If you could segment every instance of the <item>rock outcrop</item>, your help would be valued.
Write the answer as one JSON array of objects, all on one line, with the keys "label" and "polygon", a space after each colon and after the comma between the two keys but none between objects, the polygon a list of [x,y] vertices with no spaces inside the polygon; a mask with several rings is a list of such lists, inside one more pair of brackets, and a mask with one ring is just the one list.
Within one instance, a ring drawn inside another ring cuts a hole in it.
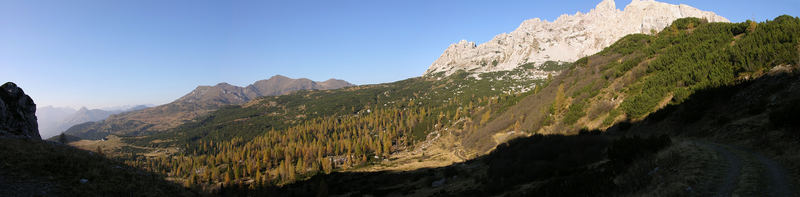
[{"label": "rock outcrop", "polygon": [[37,118],[35,114],[36,110],[36,105],[30,97],[24,93],[24,91],[15,84],[11,82],[8,82],[0,86],[0,136],[12,136],[42,140],[38,130]]},{"label": "rock outcrop", "polygon": [[525,63],[533,63],[540,65],[547,61],[562,61],[571,62],[583,57],[596,53],[628,34],[641,33],[647,34],[652,32],[661,30],[678,18],[693,17],[702,18],[712,22],[728,22],[728,20],[711,12],[700,10],[687,5],[676,5],[648,0],[634,0],[622,10],[617,10],[614,0],[604,0],[586,14],[579,12],[574,15],[562,15],[552,22],[545,21],[537,18],[524,21],[515,31],[498,35],[488,42],[479,45],[463,40],[448,47],[438,59],[434,61],[425,74],[430,74],[443,72],[447,75],[451,74],[458,70],[464,70],[474,72],[487,72],[513,69]]}]

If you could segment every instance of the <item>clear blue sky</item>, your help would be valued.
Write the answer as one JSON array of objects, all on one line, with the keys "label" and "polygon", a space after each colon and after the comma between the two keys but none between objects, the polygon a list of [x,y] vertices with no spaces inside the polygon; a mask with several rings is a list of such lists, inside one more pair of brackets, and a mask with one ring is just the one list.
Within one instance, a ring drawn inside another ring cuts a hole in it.
[{"label": "clear blue sky", "polygon": [[[130,104],[162,104],[172,101],[200,85],[214,85],[222,81],[241,86],[278,74],[320,80],[339,78],[358,84],[384,83],[421,75],[448,45],[463,39],[483,43],[497,34],[514,30],[523,20],[538,17],[552,21],[563,13],[587,12],[599,2],[566,0],[552,1],[457,1],[441,0],[403,1],[214,1],[192,0],[89,0],[51,1],[29,0],[10,1],[0,0],[0,80],[17,82],[40,105],[103,107]],[[755,1],[745,0],[714,1],[710,0],[690,1],[666,0],[670,3],[680,3],[715,12],[734,21],[771,19],[781,14],[800,15],[800,0]],[[622,9],[630,0],[618,0],[617,7]]]}]

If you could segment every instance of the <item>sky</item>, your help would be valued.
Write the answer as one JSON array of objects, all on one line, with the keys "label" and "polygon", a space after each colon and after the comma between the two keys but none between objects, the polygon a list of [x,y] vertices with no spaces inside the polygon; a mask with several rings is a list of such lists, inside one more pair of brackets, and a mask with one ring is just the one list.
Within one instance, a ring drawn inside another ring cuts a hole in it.
[{"label": "sky", "polygon": [[[307,78],[318,81],[336,78],[359,84],[385,83],[422,75],[428,67],[451,43],[466,40],[482,43],[501,33],[513,31],[524,19],[539,18],[551,21],[563,14],[586,13],[601,0],[461,1],[452,0],[354,1],[346,0],[326,1],[287,0],[283,1],[129,0],[22,0],[16,1],[0,0],[0,81],[12,81],[24,89],[39,106],[59,106],[96,108],[136,104],[164,104],[180,97],[200,85],[212,85],[222,82],[243,86],[279,74],[294,78]],[[729,0],[724,2],[709,0],[687,1],[663,0],[673,4],[683,3],[703,10],[712,11],[735,22],[749,19],[763,21],[784,14],[800,16],[800,0],[755,1],[749,0]],[[616,0],[617,7],[622,10],[631,0]]]}]

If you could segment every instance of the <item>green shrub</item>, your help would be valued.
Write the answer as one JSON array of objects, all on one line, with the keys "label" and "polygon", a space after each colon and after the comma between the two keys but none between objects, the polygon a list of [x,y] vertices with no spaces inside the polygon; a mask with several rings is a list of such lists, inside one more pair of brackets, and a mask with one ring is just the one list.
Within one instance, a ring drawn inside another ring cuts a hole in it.
[{"label": "green shrub", "polygon": [[541,65],[540,70],[551,72],[554,71],[559,71],[566,70],[572,68],[574,64],[573,63],[565,62],[547,61]]},{"label": "green shrub", "polygon": [[601,55],[607,55],[611,53],[615,53],[623,55],[627,55],[644,48],[652,38],[652,36],[644,34],[631,34],[622,38],[616,42],[599,53]]},{"label": "green shrub", "polygon": [[589,62],[588,61],[588,57],[584,57],[582,58],[581,58],[575,61],[574,65],[577,66],[587,66]]},{"label": "green shrub", "polygon": [[571,125],[575,123],[582,117],[586,114],[585,109],[587,104],[586,104],[585,100],[582,100],[572,104],[567,111],[564,118],[563,117],[563,122],[567,125]]},{"label": "green shrub", "polygon": [[603,122],[603,126],[609,126],[614,123],[614,121],[620,114],[619,110],[615,109],[612,109],[609,113],[607,117],[605,118]]},{"label": "green shrub", "polygon": [[534,69],[536,68],[536,64],[533,62],[529,62],[531,63],[526,63],[519,66],[525,69]]},{"label": "green shrub", "polygon": [[693,27],[697,27],[701,25],[701,24],[705,24],[709,22],[705,19],[701,19],[694,17],[686,17],[688,18],[683,18],[675,20],[672,25],[676,27],[677,29],[681,30],[685,30],[690,29]]}]

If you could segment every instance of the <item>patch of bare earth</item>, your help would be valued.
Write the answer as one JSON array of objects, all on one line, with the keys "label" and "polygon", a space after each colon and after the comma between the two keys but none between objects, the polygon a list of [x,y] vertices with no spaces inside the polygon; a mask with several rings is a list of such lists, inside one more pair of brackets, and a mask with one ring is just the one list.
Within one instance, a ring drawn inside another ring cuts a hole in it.
[{"label": "patch of bare earth", "polygon": [[441,131],[431,132],[425,140],[413,147],[392,154],[387,158],[378,164],[368,166],[360,168],[353,169],[350,171],[408,171],[423,168],[448,166],[458,162],[462,162],[470,158],[472,154],[463,149],[459,140],[450,132],[445,130]]}]

